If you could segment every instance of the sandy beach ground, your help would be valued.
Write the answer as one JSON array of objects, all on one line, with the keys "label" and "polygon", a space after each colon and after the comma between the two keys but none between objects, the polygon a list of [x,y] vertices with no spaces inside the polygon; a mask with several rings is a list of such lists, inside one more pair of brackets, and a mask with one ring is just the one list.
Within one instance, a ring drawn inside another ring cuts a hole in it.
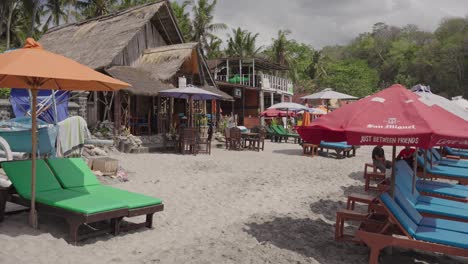
[{"label": "sandy beach ground", "polygon": [[[109,235],[83,241],[76,246],[66,244],[67,227],[64,221],[54,217],[40,216],[40,230],[33,230],[27,224],[27,213],[8,216],[0,226],[0,263],[236,263],[368,263],[368,251],[366,247],[348,243],[338,243],[334,241],[334,222],[337,209],[344,208],[347,194],[354,192],[363,192],[362,174],[364,163],[369,161],[372,147],[363,147],[358,150],[356,157],[339,160],[325,157],[303,157],[299,145],[267,142],[264,152],[245,151],[239,152],[213,148],[212,155],[185,156],[172,154],[114,154],[124,168],[130,172],[129,182],[114,184],[120,188],[162,198],[165,204],[165,212],[155,214],[153,230],[146,229],[122,234],[116,237]],[[464,260],[444,256],[394,249],[392,253],[386,252],[382,254],[383,263],[468,263]],[[386,149],[386,155],[390,157],[390,149]]]}]

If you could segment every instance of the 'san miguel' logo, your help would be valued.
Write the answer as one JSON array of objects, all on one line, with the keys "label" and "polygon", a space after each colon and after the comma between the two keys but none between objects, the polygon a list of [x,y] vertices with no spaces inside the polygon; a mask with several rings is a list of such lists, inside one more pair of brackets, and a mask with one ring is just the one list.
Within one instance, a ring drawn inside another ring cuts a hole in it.
[{"label": "'san miguel' logo", "polygon": [[392,117],[382,122],[387,124],[385,125],[381,125],[369,124],[368,123],[367,128],[376,129],[388,129],[407,130],[411,130],[416,129],[416,126],[414,125],[399,125],[397,124],[401,122],[396,118]]}]

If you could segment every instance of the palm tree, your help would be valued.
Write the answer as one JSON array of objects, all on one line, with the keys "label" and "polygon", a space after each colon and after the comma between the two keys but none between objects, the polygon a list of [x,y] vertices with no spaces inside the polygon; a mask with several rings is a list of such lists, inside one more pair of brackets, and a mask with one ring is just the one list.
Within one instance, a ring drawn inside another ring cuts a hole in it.
[{"label": "palm tree", "polygon": [[213,23],[213,15],[217,0],[213,0],[210,4],[208,0],[199,0],[196,2],[193,0],[192,4],[193,8],[193,37],[194,41],[198,42],[205,52],[208,54],[210,53],[208,42],[209,35],[213,33],[218,30],[223,30],[228,27],[223,23]]},{"label": "palm tree", "polygon": [[290,30],[279,30],[278,32],[277,39],[272,39],[273,43],[272,48],[274,58],[276,62],[283,65],[287,64],[287,46],[289,41],[287,38],[287,36],[292,33],[291,32]]},{"label": "palm tree", "polygon": [[76,2],[76,6],[79,11],[81,11],[82,12],[78,14],[77,20],[95,18],[93,17],[98,17],[104,15],[106,15],[112,12],[116,9],[116,5],[118,2],[118,0],[77,0]]},{"label": "palm tree", "polygon": [[242,30],[240,27],[236,29],[232,29],[232,33],[229,37],[228,42],[228,47],[226,52],[229,56],[242,57],[240,58],[247,57],[252,57],[258,54],[262,47],[256,47],[256,40],[259,34],[258,33],[254,34],[246,30]]},{"label": "palm tree", "polygon": [[42,31],[47,31],[48,26],[51,24],[55,26],[59,25],[61,20],[68,22],[68,14],[64,11],[66,2],[65,0],[48,0],[43,7],[45,8],[44,13],[48,16],[45,23],[44,24],[44,30]]},{"label": "palm tree", "polygon": [[221,50],[222,40],[216,36],[211,34],[209,35],[209,39],[208,46],[210,47],[207,49],[211,51],[207,54],[207,58],[209,59],[212,59],[219,58],[223,56],[223,51]]},{"label": "palm tree", "polygon": [[176,3],[178,2],[172,2],[171,5],[178,24],[178,25],[185,40],[186,41],[192,41],[193,35],[192,36],[193,27],[190,19],[190,15],[187,11],[186,13],[186,8],[190,5],[190,1],[186,0],[181,4]]}]

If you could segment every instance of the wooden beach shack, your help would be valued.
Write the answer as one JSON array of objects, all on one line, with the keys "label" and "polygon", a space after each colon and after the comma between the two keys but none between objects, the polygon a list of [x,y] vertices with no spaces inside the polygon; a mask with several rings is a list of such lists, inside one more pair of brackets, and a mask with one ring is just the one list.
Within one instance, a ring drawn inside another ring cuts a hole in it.
[{"label": "wooden beach shack", "polygon": [[[168,131],[174,113],[187,112],[187,105],[183,101],[159,97],[158,92],[165,89],[179,87],[179,77],[183,77],[187,84],[191,84],[201,88],[221,95],[224,100],[232,100],[231,96],[219,90],[197,43],[185,43],[177,24],[169,2],[161,0],[96,18],[52,28],[45,33],[39,42],[48,50],[68,57],[94,69],[131,84],[133,86],[123,91],[111,93],[105,93],[93,92],[88,95],[87,113],[85,118],[90,126],[104,120],[113,120],[116,134],[121,127],[134,128],[151,134]],[[201,103],[197,105],[209,110],[212,108]]]}]

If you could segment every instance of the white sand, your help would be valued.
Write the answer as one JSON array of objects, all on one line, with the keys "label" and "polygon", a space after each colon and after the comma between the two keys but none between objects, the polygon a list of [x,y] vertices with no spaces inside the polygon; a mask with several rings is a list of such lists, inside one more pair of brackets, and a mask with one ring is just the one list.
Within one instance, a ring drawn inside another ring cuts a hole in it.
[{"label": "white sand", "polygon": [[[68,245],[64,239],[67,235],[67,225],[58,218],[41,216],[39,230],[32,230],[27,224],[27,214],[23,213],[7,217],[0,225],[0,263],[225,263],[367,263],[367,247],[346,243],[335,243],[334,238],[335,210],[345,207],[345,196],[352,192],[363,192],[362,170],[365,162],[370,160],[371,147],[359,148],[357,157],[340,160],[332,158],[302,156],[300,146],[292,144],[280,144],[267,142],[266,151],[258,153],[251,151],[236,152],[213,148],[212,155],[184,156],[172,154],[142,154],[136,155],[120,154],[116,155],[124,168],[131,172],[129,182],[116,184],[121,188],[165,199],[165,212],[155,214],[153,230],[144,229],[115,237],[110,235],[84,241],[77,246]],[[394,250],[393,255],[383,254],[384,263],[413,263],[417,259],[423,263],[459,263],[452,258],[398,250]],[[390,157],[389,148],[386,152]]]}]

